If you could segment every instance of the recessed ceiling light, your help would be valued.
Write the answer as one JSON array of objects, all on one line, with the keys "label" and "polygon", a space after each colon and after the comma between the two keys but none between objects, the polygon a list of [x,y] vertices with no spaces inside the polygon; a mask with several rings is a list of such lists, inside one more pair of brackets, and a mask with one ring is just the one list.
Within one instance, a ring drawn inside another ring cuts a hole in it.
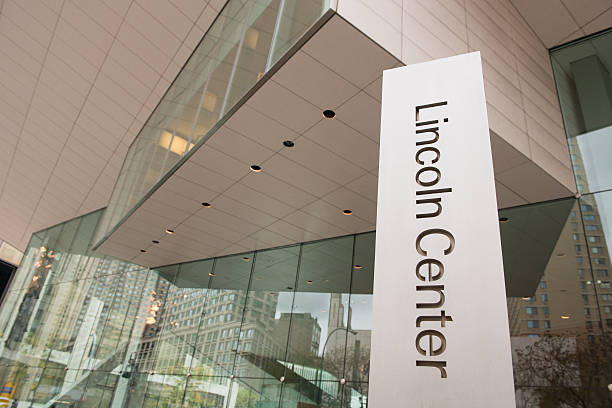
[{"label": "recessed ceiling light", "polygon": [[571,316],[566,315],[562,315],[561,318],[562,319],[566,320],[571,318],[569,317]]},{"label": "recessed ceiling light", "polygon": [[328,109],[323,111],[323,117],[325,117],[327,119],[331,119],[335,117],[336,115],[336,113],[332,110],[331,110]]},{"label": "recessed ceiling light", "polygon": [[529,300],[532,298],[528,297],[522,297],[522,300]]},{"label": "recessed ceiling light", "polygon": [[161,242],[157,240],[152,240],[152,243],[157,244],[159,244]]},{"label": "recessed ceiling light", "polygon": [[202,202],[202,206],[206,208],[210,208],[211,206],[211,204],[207,202]]},{"label": "recessed ceiling light", "polygon": [[212,277],[215,276],[215,273],[211,272],[209,272],[208,275]]},{"label": "recessed ceiling light", "polygon": [[507,217],[500,217],[499,220],[500,223],[506,223],[510,222],[510,219]]},{"label": "recessed ceiling light", "polygon": [[286,147],[294,147],[294,145],[295,145],[293,141],[289,140],[285,140],[284,142],[283,140],[283,145]]},{"label": "recessed ceiling light", "polygon": [[288,291],[289,290],[293,290],[293,287],[287,286]]},{"label": "recessed ceiling light", "polygon": [[307,280],[306,282],[307,284],[311,284],[314,282],[311,280]]},{"label": "recessed ceiling light", "polygon": [[249,261],[250,258],[248,257],[243,257],[242,260],[246,262]]},{"label": "recessed ceiling light", "polygon": [[326,283],[327,283],[330,281],[327,279],[323,281]]},{"label": "recessed ceiling light", "polygon": [[256,172],[261,172],[262,170],[261,166],[257,165],[251,165],[250,167],[251,171]]},{"label": "recessed ceiling light", "polygon": [[348,209],[346,209],[342,211],[344,215],[352,215],[353,211],[352,213],[352,210]]},{"label": "recessed ceiling light", "polygon": [[363,267],[363,266],[356,264],[355,266],[354,264],[354,269],[362,269]]},{"label": "recessed ceiling light", "polygon": [[145,249],[140,249],[140,252],[142,253],[146,253],[149,252]]},{"label": "recessed ceiling light", "polygon": [[170,229],[166,229],[165,231],[166,233],[171,235],[175,233],[174,230]]},{"label": "recessed ceiling light", "polygon": [[557,253],[556,256],[559,257],[565,257],[566,255],[565,253],[561,252],[559,253]]}]

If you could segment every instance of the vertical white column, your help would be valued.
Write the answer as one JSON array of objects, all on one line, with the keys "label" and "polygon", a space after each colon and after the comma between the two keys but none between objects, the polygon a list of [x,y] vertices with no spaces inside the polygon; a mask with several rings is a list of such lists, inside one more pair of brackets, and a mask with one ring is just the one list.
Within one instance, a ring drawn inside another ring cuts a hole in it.
[{"label": "vertical white column", "polygon": [[515,403],[507,309],[493,170],[481,64],[479,52],[384,71],[383,83],[373,318],[369,407],[424,407],[515,408]]}]

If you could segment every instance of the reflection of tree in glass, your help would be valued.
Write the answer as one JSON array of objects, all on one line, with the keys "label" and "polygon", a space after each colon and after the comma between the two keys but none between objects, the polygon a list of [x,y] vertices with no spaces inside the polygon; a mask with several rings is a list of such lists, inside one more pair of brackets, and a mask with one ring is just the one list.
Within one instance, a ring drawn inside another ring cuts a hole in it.
[{"label": "reflection of tree in glass", "polygon": [[584,340],[573,337],[555,336],[544,336],[532,344],[515,351],[517,357],[514,363],[514,374],[517,391],[517,406],[548,408],[558,407],[571,408],[578,408],[609,407],[611,402],[608,396],[606,376],[606,360],[601,358],[605,351],[605,339],[598,337],[591,337],[588,343]]}]

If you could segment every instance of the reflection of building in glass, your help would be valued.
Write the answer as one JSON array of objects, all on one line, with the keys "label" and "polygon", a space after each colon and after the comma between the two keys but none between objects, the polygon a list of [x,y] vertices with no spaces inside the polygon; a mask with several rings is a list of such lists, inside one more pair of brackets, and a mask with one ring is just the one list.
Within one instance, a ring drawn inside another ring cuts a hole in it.
[{"label": "reflection of building in glass", "polygon": [[[291,353],[314,354],[318,349],[321,330],[317,320],[309,314],[278,313],[278,292],[249,292],[247,300],[243,291],[226,289],[183,289],[171,288],[164,304],[158,313],[159,320],[155,331],[151,325],[145,327],[145,340],[141,343],[134,362],[138,371],[162,373],[177,373],[190,370],[201,375],[227,376],[231,375],[246,376],[253,365],[261,366],[263,359],[284,360],[290,324],[297,341],[291,342]],[[248,307],[243,315],[245,300]]]}]

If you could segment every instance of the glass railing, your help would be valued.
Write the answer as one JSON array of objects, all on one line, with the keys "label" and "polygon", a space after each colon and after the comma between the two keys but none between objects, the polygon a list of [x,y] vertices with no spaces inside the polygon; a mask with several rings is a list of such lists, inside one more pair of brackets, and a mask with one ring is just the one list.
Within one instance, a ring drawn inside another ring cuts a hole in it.
[{"label": "glass railing", "polygon": [[229,0],[141,130],[129,149],[106,212],[95,237],[95,242],[100,243],[172,173],[218,129],[247,94],[281,58],[328,9],[330,0]]}]

